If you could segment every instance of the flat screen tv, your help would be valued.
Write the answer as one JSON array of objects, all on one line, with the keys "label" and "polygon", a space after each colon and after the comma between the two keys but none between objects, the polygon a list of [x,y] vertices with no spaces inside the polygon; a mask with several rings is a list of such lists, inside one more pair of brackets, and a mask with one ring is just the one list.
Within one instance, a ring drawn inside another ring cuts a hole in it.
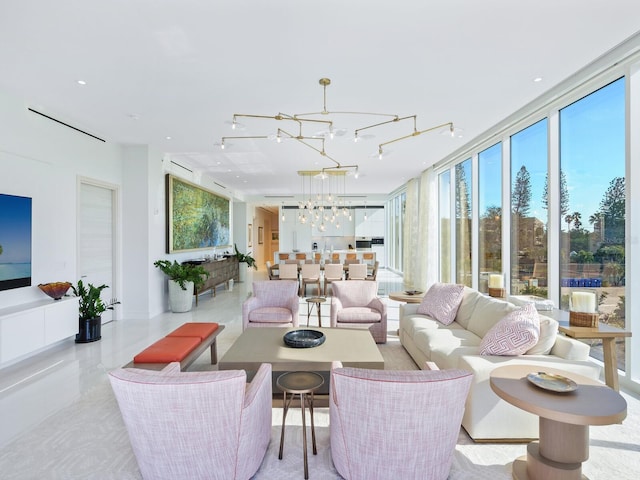
[{"label": "flat screen tv", "polygon": [[7,290],[31,285],[31,257],[32,223],[32,199],[28,197],[0,194],[0,290]]}]

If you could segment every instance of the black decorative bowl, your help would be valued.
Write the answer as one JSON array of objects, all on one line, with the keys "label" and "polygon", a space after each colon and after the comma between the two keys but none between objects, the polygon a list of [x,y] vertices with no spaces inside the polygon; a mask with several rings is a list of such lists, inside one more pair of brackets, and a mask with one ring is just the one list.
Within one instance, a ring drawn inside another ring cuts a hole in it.
[{"label": "black decorative bowl", "polygon": [[407,290],[404,292],[408,295],[418,295],[422,293],[421,291],[415,290]]},{"label": "black decorative bowl", "polygon": [[307,348],[319,346],[324,343],[326,337],[323,332],[309,329],[300,329],[298,330],[293,330],[286,333],[283,338],[285,344],[290,347],[297,348]]}]

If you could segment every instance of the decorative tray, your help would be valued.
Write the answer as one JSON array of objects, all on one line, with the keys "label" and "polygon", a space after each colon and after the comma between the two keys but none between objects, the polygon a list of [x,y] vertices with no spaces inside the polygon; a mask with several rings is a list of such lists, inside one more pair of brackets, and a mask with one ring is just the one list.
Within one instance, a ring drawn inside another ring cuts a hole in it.
[{"label": "decorative tray", "polygon": [[566,377],[560,375],[543,372],[534,372],[527,375],[527,379],[532,383],[538,387],[549,391],[558,392],[570,392],[576,390],[578,387],[574,381]]},{"label": "decorative tray", "polygon": [[307,329],[301,329],[297,330],[293,330],[286,333],[283,337],[284,342],[287,346],[295,348],[307,348],[319,346],[324,343],[325,339],[324,333],[315,330]]},{"label": "decorative tray", "polygon": [[415,290],[407,290],[406,289],[405,294],[410,295],[418,295],[422,293],[421,291]]}]

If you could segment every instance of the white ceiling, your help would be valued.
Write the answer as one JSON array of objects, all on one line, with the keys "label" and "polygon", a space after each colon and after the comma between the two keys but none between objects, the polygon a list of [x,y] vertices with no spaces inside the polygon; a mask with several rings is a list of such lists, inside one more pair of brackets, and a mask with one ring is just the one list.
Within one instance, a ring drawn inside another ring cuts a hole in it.
[{"label": "white ceiling", "polygon": [[[372,156],[380,143],[413,132],[411,120],[368,130],[375,138],[354,144],[352,130],[386,119],[353,115],[330,115],[336,129],[347,128],[349,133],[326,143],[326,153],[343,165],[358,164],[361,178],[347,180],[348,193],[377,194],[390,192],[538,96],[640,30],[640,2],[636,0],[431,0],[325,0],[319,3],[300,0],[3,0],[0,6],[0,88],[25,99],[27,105],[114,143],[155,145],[179,163],[208,176],[231,190],[251,196],[298,194],[303,186],[297,171],[334,166],[330,160],[294,140],[278,144],[271,140],[229,140],[230,147],[222,151],[213,145],[226,135],[274,135],[279,126],[296,135],[298,127],[292,122],[239,118],[247,129],[233,132],[229,125],[234,113],[270,115],[320,111],[323,107],[321,76],[333,80],[327,91],[328,111],[386,112],[404,116],[416,114],[418,131],[451,121],[463,132],[460,138],[430,132],[389,146],[391,154],[382,160]],[[324,128],[303,126],[303,134],[312,135]]]}]

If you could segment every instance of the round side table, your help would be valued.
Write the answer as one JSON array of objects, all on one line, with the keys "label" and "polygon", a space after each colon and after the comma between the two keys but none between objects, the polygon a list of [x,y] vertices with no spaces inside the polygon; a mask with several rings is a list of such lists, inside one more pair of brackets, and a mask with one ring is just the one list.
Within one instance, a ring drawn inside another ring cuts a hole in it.
[{"label": "round side table", "polygon": [[312,310],[314,304],[316,309],[318,318],[319,327],[322,327],[321,316],[321,304],[328,300],[324,297],[310,297],[306,298],[307,306],[307,326],[309,326],[309,321]]},{"label": "round side table", "polygon": [[286,416],[291,403],[295,396],[299,394],[302,416],[304,469],[304,478],[308,479],[307,441],[306,432],[305,405],[308,405],[310,413],[313,455],[317,455],[316,439],[314,425],[313,406],[314,392],[324,384],[324,379],[320,374],[313,372],[299,371],[285,373],[279,376],[276,381],[277,387],[283,391],[283,415],[280,446],[278,459],[282,459],[283,455],[283,451]]}]

